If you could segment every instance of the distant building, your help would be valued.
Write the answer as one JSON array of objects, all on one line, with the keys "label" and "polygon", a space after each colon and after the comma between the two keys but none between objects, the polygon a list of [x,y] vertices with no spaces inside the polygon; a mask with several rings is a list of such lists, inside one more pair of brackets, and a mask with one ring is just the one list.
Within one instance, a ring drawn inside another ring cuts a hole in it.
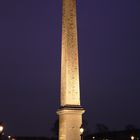
[{"label": "distant building", "polygon": [[8,136],[2,136],[1,138],[0,136],[0,140],[57,140],[53,138],[41,137],[35,137],[23,136],[17,137],[16,135],[15,137],[11,136],[10,137]]},{"label": "distant building", "polygon": [[140,140],[140,129],[133,129],[131,130],[117,131],[106,132],[102,133],[97,133],[88,135],[84,137],[84,140]]},{"label": "distant building", "polygon": [[[132,130],[116,131],[110,131],[106,132],[98,133],[91,134],[84,136],[83,140],[140,140],[140,129],[132,129]],[[58,140],[58,138],[54,138],[40,137],[29,137],[25,136],[21,137],[21,136],[19,137],[17,136],[9,138],[5,136],[1,138],[3,139],[1,140]]]},{"label": "distant building", "polygon": [[52,139],[45,137],[29,137],[25,136],[21,137],[22,136],[18,137],[14,137],[13,139],[10,140],[52,140]]}]

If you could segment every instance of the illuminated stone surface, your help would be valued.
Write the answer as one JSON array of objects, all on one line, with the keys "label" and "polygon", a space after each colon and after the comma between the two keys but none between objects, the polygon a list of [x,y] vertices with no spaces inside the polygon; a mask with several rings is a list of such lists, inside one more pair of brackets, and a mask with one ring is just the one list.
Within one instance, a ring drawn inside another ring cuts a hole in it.
[{"label": "illuminated stone surface", "polygon": [[67,109],[69,108],[63,108],[65,109],[61,109],[58,111],[59,117],[59,140],[81,140],[80,133],[80,129],[82,122],[82,115],[84,112],[83,108],[71,108]]},{"label": "illuminated stone surface", "polygon": [[77,35],[76,16],[76,0],[63,0],[63,6],[62,25],[62,48],[61,73],[61,106],[70,105],[80,105],[80,99],[79,82],[79,73],[78,58],[78,54]]},{"label": "illuminated stone surface", "polygon": [[59,116],[59,140],[80,140],[80,129],[82,122],[82,114],[84,113],[84,109],[80,106],[80,97],[79,76],[79,72],[78,57],[78,53],[77,32],[76,11],[76,0],[62,0],[63,4],[62,21],[62,38],[61,67],[61,98],[60,102],[61,104],[61,108],[56,112]]}]

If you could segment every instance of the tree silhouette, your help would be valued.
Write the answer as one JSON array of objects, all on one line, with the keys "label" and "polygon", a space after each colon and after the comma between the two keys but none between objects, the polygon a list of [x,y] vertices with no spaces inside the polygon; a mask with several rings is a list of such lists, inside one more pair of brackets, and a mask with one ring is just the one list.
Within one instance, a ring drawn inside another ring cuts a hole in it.
[{"label": "tree silhouette", "polygon": [[137,128],[133,125],[131,124],[127,124],[129,125],[126,125],[125,129],[128,130],[135,130]]},{"label": "tree silhouette", "polygon": [[58,137],[59,131],[59,119],[57,119],[54,123],[54,124],[51,130],[52,130],[53,133],[55,137]]},{"label": "tree silhouette", "polygon": [[109,128],[105,125],[101,123],[97,124],[96,125],[97,132],[101,133],[105,133],[109,131]]}]

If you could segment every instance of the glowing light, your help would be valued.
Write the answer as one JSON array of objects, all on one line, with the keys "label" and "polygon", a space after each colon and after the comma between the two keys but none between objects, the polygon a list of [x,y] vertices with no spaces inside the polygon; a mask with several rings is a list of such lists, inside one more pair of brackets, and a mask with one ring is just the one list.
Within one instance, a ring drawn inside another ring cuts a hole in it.
[{"label": "glowing light", "polygon": [[134,140],[136,138],[133,136],[131,136],[131,140]]},{"label": "glowing light", "polygon": [[0,127],[0,133],[2,133],[4,128],[1,124]]},{"label": "glowing light", "polygon": [[85,129],[81,127],[80,129],[80,133],[83,134],[84,130]]}]

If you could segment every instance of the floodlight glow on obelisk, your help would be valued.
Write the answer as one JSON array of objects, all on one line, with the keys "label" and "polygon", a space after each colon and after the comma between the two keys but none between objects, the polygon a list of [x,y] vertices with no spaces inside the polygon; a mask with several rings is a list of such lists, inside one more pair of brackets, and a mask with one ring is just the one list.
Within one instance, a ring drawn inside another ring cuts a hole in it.
[{"label": "floodlight glow on obelisk", "polygon": [[59,110],[57,112],[59,116],[59,140],[80,140],[80,127],[82,124],[82,114],[84,113],[84,109],[80,106],[80,97],[79,76],[79,71],[78,54],[78,50],[77,31],[76,10],[76,0],[62,0],[62,44],[61,65],[61,98],[60,103],[61,101],[61,106]]}]

